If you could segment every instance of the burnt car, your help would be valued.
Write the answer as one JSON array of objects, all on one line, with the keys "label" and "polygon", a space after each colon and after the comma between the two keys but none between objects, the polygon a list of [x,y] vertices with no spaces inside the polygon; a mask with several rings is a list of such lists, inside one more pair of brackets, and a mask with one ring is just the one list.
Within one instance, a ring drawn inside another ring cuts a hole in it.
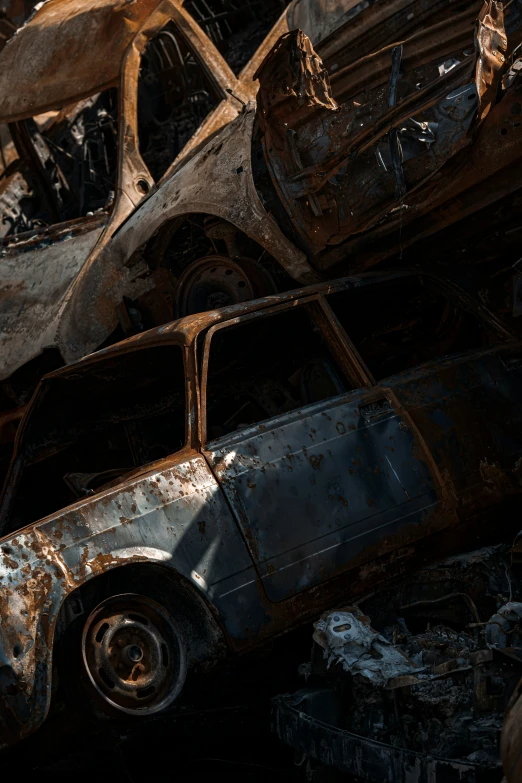
[{"label": "burnt car", "polygon": [[[117,340],[187,314],[239,302],[362,269],[370,262],[351,243],[398,227],[406,249],[411,216],[420,216],[419,207],[395,198],[397,157],[392,167],[386,122],[397,130],[404,179],[412,195],[420,192],[420,176],[433,183],[447,165],[453,183],[458,149],[476,172],[484,170],[482,136],[492,127],[490,141],[509,161],[509,193],[515,185],[517,57],[520,15],[517,1],[501,12],[482,13],[477,37],[474,30],[481,3],[420,0],[358,3],[353,0],[294,0],[276,22],[281,0],[239,5],[228,0],[174,3],[172,9],[149,2],[88,6],[74,0],[49,0],[0,53],[0,122],[9,122],[25,165],[16,164],[0,182],[0,202],[5,219],[0,261],[2,280],[0,406],[7,455],[24,406],[42,374]],[[339,154],[354,157],[353,139],[336,134],[346,121],[355,132],[362,122],[369,134],[367,152],[358,149],[354,164],[328,175],[328,185],[290,202],[286,179],[331,162],[330,140]],[[484,75],[490,52],[491,13],[494,17],[494,33],[502,59],[491,80]],[[371,197],[360,209],[351,202],[353,193],[367,192],[363,172],[376,177]],[[496,116],[513,117],[508,137],[499,136]],[[74,78],[62,67],[70,58],[77,62]],[[385,97],[389,84],[395,106],[388,107]],[[262,84],[257,109],[252,100]],[[477,197],[470,211],[486,203]],[[402,40],[401,56],[391,54]],[[395,238],[384,245],[393,254]],[[487,186],[489,200],[499,191]],[[256,54],[253,49],[268,32]],[[383,258],[375,251],[371,263]]]},{"label": "burnt car", "polygon": [[[42,374],[65,364],[55,337],[61,314],[77,279],[97,260],[111,235],[147,196],[196,150],[238,114],[243,104],[255,96],[256,85],[251,76],[282,31],[287,30],[283,0],[245,4],[239,9],[229,0],[213,0],[203,6],[190,0],[134,0],[124,3],[109,0],[94,4],[81,0],[50,0],[40,6],[0,53],[0,139],[3,153],[0,180],[0,267],[1,289],[0,318],[0,435],[5,444],[11,441],[25,405]],[[140,283],[135,277],[130,286],[133,298],[151,287],[151,278]],[[160,274],[152,276],[168,297],[167,283]],[[158,321],[171,319],[158,313]],[[269,31],[275,22],[276,34]]]},{"label": "burnt car", "polygon": [[[158,324],[159,305],[174,318],[291,287],[362,271],[374,265],[447,261],[448,275],[464,265],[473,272],[471,285],[500,312],[509,309],[514,295],[501,286],[513,284],[519,244],[518,162],[520,157],[520,49],[522,16],[520,4],[468,3],[417,8],[377,3],[353,5],[351,18],[319,42],[316,50],[304,32],[295,29],[282,36],[255,74],[260,84],[256,100],[177,171],[115,233],[95,264],[86,269],[62,313],[55,343],[68,363],[109,341]],[[148,279],[150,288],[138,297],[132,293],[133,280],[145,286]],[[154,276],[162,274],[169,287],[154,286]],[[486,274],[481,263],[494,258]],[[433,239],[441,234],[441,253]],[[480,251],[465,253],[478,244]]]},{"label": "burnt car", "polygon": [[53,676],[81,684],[81,699],[116,716],[143,717],[174,706],[188,671],[213,664],[226,654],[243,653],[312,618],[337,601],[363,592],[424,561],[514,532],[512,505],[520,501],[522,344],[484,307],[438,274],[404,270],[380,275],[368,273],[190,316],[132,337],[44,377],[22,421],[2,500],[0,555],[0,681],[3,742],[12,742],[40,726],[49,708]]}]

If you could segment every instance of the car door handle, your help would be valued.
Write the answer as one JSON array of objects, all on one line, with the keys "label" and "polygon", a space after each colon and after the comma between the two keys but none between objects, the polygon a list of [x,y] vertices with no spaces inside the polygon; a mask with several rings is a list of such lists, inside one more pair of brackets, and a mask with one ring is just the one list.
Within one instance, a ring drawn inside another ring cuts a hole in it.
[{"label": "car door handle", "polygon": [[358,410],[364,421],[369,422],[389,413],[393,413],[393,408],[391,402],[385,397],[384,397],[359,406]]}]

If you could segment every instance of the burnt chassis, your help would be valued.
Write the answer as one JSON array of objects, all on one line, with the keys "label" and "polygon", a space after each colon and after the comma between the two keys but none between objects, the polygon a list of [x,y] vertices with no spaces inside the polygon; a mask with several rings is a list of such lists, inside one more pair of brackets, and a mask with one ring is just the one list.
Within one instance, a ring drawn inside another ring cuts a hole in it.
[{"label": "burnt chassis", "polygon": [[[49,361],[41,358],[48,349],[58,349],[51,362],[53,368],[62,364],[67,352],[62,350],[57,337],[60,321],[77,286],[93,266],[98,269],[98,261],[113,234],[151,192],[165,181],[211,137],[236,116],[242,104],[254,97],[257,86],[251,76],[281,32],[287,29],[284,14],[237,78],[211,40],[178,0],[143,3],[138,10],[112,7],[110,2],[95,11],[76,2],[57,4],[69,11],[69,18],[59,26],[53,16],[53,8],[44,7],[23,27],[0,56],[4,81],[0,85],[0,122],[10,124],[16,135],[26,119],[113,87],[119,90],[118,153],[114,200],[108,209],[99,213],[6,238],[1,241],[0,264],[4,288],[1,311],[2,331],[0,342],[3,359],[0,376],[7,384],[6,396],[13,400],[0,414],[0,427],[7,442],[13,439],[15,427],[34,388],[34,380],[50,369]],[[195,54],[220,100],[159,181],[155,183],[139,152],[137,106],[140,59],[148,43],[169,21],[173,22]],[[45,157],[37,147],[32,153],[37,179],[52,192],[56,185],[46,170]],[[151,282],[134,280],[127,280],[126,292],[134,297],[150,288]],[[39,361],[43,362],[41,371],[29,370],[30,383],[23,378],[9,383],[16,371]],[[71,55],[76,59],[74,80],[64,76],[64,64]],[[96,24],[102,26],[99,36],[103,50],[96,55]],[[14,90],[12,82],[20,69],[23,88]],[[33,70],[29,77],[18,63],[31,61]],[[90,14],[93,21],[87,28],[81,18]],[[80,356],[91,350],[79,345]],[[46,81],[47,89],[42,91],[41,81]],[[99,59],[107,63],[100,69]],[[85,299],[80,310],[85,313]]]},{"label": "burnt chassis", "polygon": [[[67,362],[100,345],[118,325],[118,309],[123,299],[132,300],[132,280],[149,275],[151,289],[132,303],[138,309],[165,298],[159,286],[154,288],[153,275],[162,269],[178,284],[180,272],[169,269],[169,256],[182,228],[196,218],[215,221],[221,239],[234,235],[234,243],[226,242],[230,257],[240,267],[243,262],[239,239],[252,241],[260,259],[269,259],[290,278],[304,285],[321,281],[328,276],[358,273],[378,263],[398,257],[410,245],[451,227],[458,233],[459,222],[517,191],[519,184],[513,166],[520,156],[519,77],[505,80],[518,55],[520,13],[517,5],[503,11],[500,3],[468,4],[464,11],[438,22],[435,9],[422,8],[420,29],[410,37],[391,45],[383,26],[374,31],[369,21],[387,13],[375,2],[318,46],[326,67],[299,30],[282,37],[255,74],[260,84],[256,106],[248,106],[138,209],[116,233],[96,264],[84,274],[61,318],[58,340]],[[416,141],[426,152],[404,162],[398,152],[384,173],[374,158],[397,132],[399,147],[408,143],[401,126],[438,106],[441,143],[433,143],[427,122]],[[412,19],[390,14],[390,30],[411,32]],[[98,318],[89,318],[82,307],[83,300],[94,303]],[[360,49],[370,41],[382,47],[370,54]],[[183,315],[171,300],[169,306],[174,318]],[[456,67],[443,66],[458,54],[461,59]],[[211,250],[207,265],[215,266]],[[134,332],[127,318],[128,335]]]},{"label": "burnt chassis", "polygon": [[[241,464],[264,468],[264,460],[241,453],[241,441],[263,450],[262,439],[274,428],[300,428],[300,413],[286,414],[207,445],[205,430],[205,382],[199,380],[196,341],[199,334],[210,333],[222,324],[241,323],[241,319],[306,302],[321,302],[321,296],[341,288],[369,284],[375,277],[360,277],[296,291],[187,318],[131,339],[48,376],[42,383],[42,390],[55,379],[114,355],[170,342],[183,346],[187,376],[187,445],[171,458],[140,468],[118,484],[2,538],[0,546],[1,674],[4,742],[14,742],[42,724],[50,705],[53,653],[56,628],[62,606],[82,586],[115,572],[125,579],[126,568],[139,568],[144,578],[160,574],[165,590],[183,598],[185,622],[202,622],[191,663],[216,661],[223,648],[243,652],[317,615],[326,606],[349,595],[357,595],[419,563],[470,545],[470,524],[474,540],[488,540],[504,526],[512,526],[502,510],[520,495],[517,467],[505,470],[474,455],[480,463],[480,480],[456,489],[450,469],[436,465],[422,434],[404,409],[393,383],[383,385],[391,406],[384,416],[398,434],[414,433],[405,455],[431,484],[429,505],[422,501],[414,524],[404,524],[383,540],[381,534],[347,561],[327,556],[316,569],[308,570],[302,560],[276,565],[261,561],[255,519],[251,529],[234,500]],[[332,399],[307,408],[321,429],[329,419],[337,434],[368,426],[358,407],[377,407],[377,419],[384,391],[371,381],[326,309],[322,323],[330,343],[347,356],[348,374],[356,373],[358,390],[340,397],[336,405],[347,403],[356,423],[347,427],[328,418]],[[21,462],[16,453],[4,493],[3,524],[9,524],[9,500],[16,488]],[[492,362],[510,384],[510,375],[494,347],[479,351],[477,362]],[[314,475],[321,463],[307,439],[303,466]],[[500,350],[513,358],[515,375],[521,344],[509,340]],[[21,445],[38,400],[37,394],[21,426],[18,441]],[[477,307],[499,334],[510,337],[481,306]],[[409,402],[419,398],[419,385],[413,378]],[[442,375],[453,365],[448,359],[435,363]],[[308,540],[300,548],[307,560],[313,553]],[[316,428],[312,426],[308,438],[315,438]],[[430,437],[442,431],[437,424]],[[458,383],[465,382],[467,369]],[[396,272],[387,279],[402,277]]]}]

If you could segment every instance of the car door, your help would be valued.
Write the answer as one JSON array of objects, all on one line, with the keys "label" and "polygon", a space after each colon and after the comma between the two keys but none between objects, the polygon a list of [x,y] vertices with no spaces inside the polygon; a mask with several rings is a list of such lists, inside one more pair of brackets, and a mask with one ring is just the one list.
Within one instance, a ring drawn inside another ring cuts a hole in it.
[{"label": "car door", "polygon": [[335,329],[324,306],[315,299],[243,317],[212,327],[205,337],[201,393],[206,412],[204,423],[205,455],[232,508],[269,599],[276,602],[333,578],[346,570],[423,535],[423,523],[436,513],[439,502],[424,446],[392,392],[370,386],[363,368],[355,362],[348,345]]},{"label": "car door", "polygon": [[520,409],[521,381],[519,369],[522,346],[507,339],[506,332],[463,292],[430,276],[412,275],[381,280],[355,290],[336,293],[326,299],[386,394],[393,394],[426,444],[434,463],[434,479],[447,497],[453,496],[461,520],[520,491],[519,468],[522,451],[522,414]]}]

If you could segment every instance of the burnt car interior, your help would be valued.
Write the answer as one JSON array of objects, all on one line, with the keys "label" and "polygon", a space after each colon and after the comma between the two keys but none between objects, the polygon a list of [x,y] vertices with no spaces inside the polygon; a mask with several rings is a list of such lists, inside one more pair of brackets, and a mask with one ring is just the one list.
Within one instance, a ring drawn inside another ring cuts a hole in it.
[{"label": "burnt car interior", "polygon": [[344,380],[336,359],[304,305],[268,316],[248,319],[234,326],[218,330],[211,338],[207,383],[207,431],[210,441],[243,427],[336,395],[350,388]]},{"label": "burnt car interior", "polygon": [[168,345],[127,353],[48,381],[39,412],[24,434],[22,450],[22,474],[12,508],[12,528],[16,529],[97,491],[106,484],[134,468],[162,458],[179,450],[185,443],[186,432],[184,364],[181,347]]},{"label": "burnt car interior", "polygon": [[149,41],[142,56],[138,86],[138,121],[139,151],[155,182],[160,179],[211,111],[217,106],[221,99],[202,65],[174,23],[170,21],[160,32]]},{"label": "burnt car interior", "polygon": [[59,110],[11,124],[9,128],[16,148],[18,157],[7,167],[0,178],[0,207],[2,214],[0,236],[8,237],[109,210],[114,199],[117,167],[117,122],[118,98],[116,89],[110,89]]},{"label": "burnt car interior", "polygon": [[374,377],[378,380],[442,357],[482,347],[494,338],[483,321],[425,278],[418,276],[407,276],[395,280],[381,281],[332,294],[326,298],[330,306]]}]

